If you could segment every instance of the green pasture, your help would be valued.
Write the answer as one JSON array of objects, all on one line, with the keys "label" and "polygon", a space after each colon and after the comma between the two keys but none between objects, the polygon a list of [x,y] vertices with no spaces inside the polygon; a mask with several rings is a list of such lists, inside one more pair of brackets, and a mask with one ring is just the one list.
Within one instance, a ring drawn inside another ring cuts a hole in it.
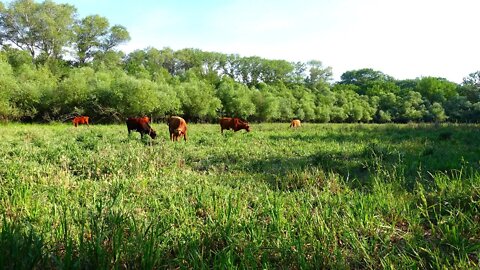
[{"label": "green pasture", "polygon": [[166,123],[153,123],[158,135],[156,141],[135,133],[128,137],[126,125],[96,125],[75,127],[65,124],[1,124],[0,132],[0,268],[7,269],[127,269],[185,268],[190,269],[262,268],[305,269],[441,269],[446,268],[479,269],[480,250],[480,125],[444,125],[304,124],[301,128],[289,129],[289,123],[253,124],[251,133],[226,131],[222,137],[219,125],[191,123],[188,127],[188,142],[169,142]]}]

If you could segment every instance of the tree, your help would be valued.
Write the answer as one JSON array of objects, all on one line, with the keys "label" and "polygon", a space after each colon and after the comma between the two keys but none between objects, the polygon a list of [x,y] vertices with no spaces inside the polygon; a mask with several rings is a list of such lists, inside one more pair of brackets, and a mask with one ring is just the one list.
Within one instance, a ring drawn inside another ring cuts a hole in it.
[{"label": "tree", "polygon": [[270,86],[266,85],[267,84],[262,84],[259,90],[255,91],[252,96],[252,101],[255,106],[256,111],[255,112],[255,118],[260,121],[267,121],[277,119],[280,117],[279,108],[279,102],[278,98],[271,93]]},{"label": "tree", "polygon": [[221,100],[222,104],[223,111],[226,116],[233,116],[238,117],[247,118],[255,113],[255,106],[252,102],[252,92],[249,88],[242,84],[236,82],[232,79],[226,76],[222,81],[217,89],[217,93],[216,96]]},{"label": "tree", "polygon": [[111,27],[107,33],[107,34],[103,37],[100,48],[101,47],[104,53],[111,50],[115,47],[121,44],[130,40],[130,35],[126,28],[123,26],[119,25],[115,25]]},{"label": "tree", "polygon": [[17,90],[18,88],[11,66],[7,63],[2,55],[0,55],[0,118],[6,119],[14,115],[14,108],[12,107],[11,100],[13,92]]},{"label": "tree", "polygon": [[362,95],[366,94],[368,89],[372,87],[375,84],[380,84],[388,82],[393,82],[394,78],[379,71],[368,68],[363,69],[344,72],[341,76],[341,81],[337,84],[349,84],[354,85],[358,87],[356,92]]},{"label": "tree", "polygon": [[457,94],[457,86],[455,83],[447,81],[446,79],[441,78],[427,77],[423,77],[417,82],[416,91],[420,93],[424,97],[431,103],[437,102],[442,103],[449,99]]},{"label": "tree", "polygon": [[74,46],[76,50],[77,59],[80,65],[84,65],[87,61],[91,60],[97,51],[101,48],[102,44],[102,39],[108,32],[109,23],[107,19],[98,15],[92,15],[84,18],[75,24],[74,28],[75,38],[75,42]]},{"label": "tree", "polygon": [[470,122],[472,110],[473,107],[471,102],[468,100],[466,96],[457,95],[447,100],[449,101],[445,102],[444,109],[445,107],[445,112],[449,119],[453,121]]},{"label": "tree", "polygon": [[24,65],[29,65],[33,67],[33,60],[31,56],[27,51],[15,48],[13,48],[9,45],[4,45],[1,50],[4,54],[6,58],[6,59],[11,66],[14,71],[18,70],[18,69]]},{"label": "tree", "polygon": [[261,68],[260,66],[261,71],[259,77],[259,81],[267,83],[272,83],[279,82],[287,80],[287,75],[291,73],[294,69],[294,66],[290,63],[284,60],[270,60],[264,59],[261,63]]},{"label": "tree", "polygon": [[470,102],[475,103],[480,102],[480,71],[479,71],[472,73],[467,77],[463,79],[463,82],[460,87],[459,92],[461,95],[466,97]]},{"label": "tree", "polygon": [[8,42],[24,50],[28,50],[34,59],[40,53],[45,55],[44,59],[51,57],[56,59],[60,57],[63,52],[63,48],[68,45],[72,40],[72,27],[76,10],[73,6],[66,4],[57,4],[48,0],[41,3],[37,3],[32,0],[17,0],[10,3],[9,7],[1,9],[0,20],[0,31],[3,42]]},{"label": "tree", "polygon": [[111,70],[118,70],[122,68],[123,63],[122,59],[126,56],[125,55],[122,51],[114,51],[100,52],[100,51],[96,53],[91,65],[96,70],[110,69]]},{"label": "tree", "polygon": [[334,93],[329,89],[322,89],[317,93],[316,98],[316,104],[317,106],[315,110],[316,117],[319,122],[325,123],[330,122],[331,118],[331,113],[335,103],[336,102],[336,98]]},{"label": "tree", "polygon": [[156,92],[158,96],[158,102],[156,107],[153,112],[154,117],[164,117],[170,115],[177,115],[182,113],[181,108],[181,102],[176,93],[174,87],[164,82],[157,82],[157,87]]},{"label": "tree", "polygon": [[38,119],[38,114],[44,112],[48,108],[48,104],[50,100],[50,94],[57,89],[57,81],[48,68],[44,67],[36,68],[26,64],[20,67],[17,72],[18,88],[17,90],[13,92],[12,98],[12,102],[17,109],[19,117],[26,119]]},{"label": "tree", "polygon": [[292,92],[293,95],[296,99],[296,103],[295,101],[293,108],[295,113],[295,117],[299,119],[308,120],[314,120],[316,117],[315,110],[316,104],[315,106],[315,101],[316,97],[311,91],[303,86],[298,85],[293,87]]},{"label": "tree", "polygon": [[221,108],[221,102],[216,96],[212,86],[204,81],[200,80],[194,76],[192,76],[186,81],[179,84],[176,90],[181,100],[181,107],[186,119],[192,121],[205,120],[215,118],[217,117],[217,110]]},{"label": "tree", "polygon": [[0,36],[3,43],[11,43],[21,49],[29,51],[33,59],[36,55],[37,49],[37,45],[38,33],[36,29],[34,20],[33,19],[38,9],[38,5],[32,0],[18,0],[10,3],[9,7],[5,8],[2,3],[0,11]]},{"label": "tree", "polygon": [[331,67],[328,67],[324,68],[322,62],[317,60],[312,60],[307,63],[307,69],[309,69],[309,74],[307,78],[305,79],[308,87],[312,88],[313,89],[319,89],[328,85],[332,79],[332,75],[333,75]]},{"label": "tree", "polygon": [[118,108],[121,114],[125,117],[148,115],[156,111],[162,111],[159,107],[160,102],[159,97],[159,87],[160,86],[149,80],[143,79],[138,79],[131,76],[123,75],[118,78],[116,78],[112,84],[112,89],[115,91],[114,96],[119,106]]},{"label": "tree", "polygon": [[446,114],[445,115],[445,111],[441,104],[437,102],[434,102],[429,109],[429,115],[432,121],[436,123],[442,122],[446,120],[448,118]]},{"label": "tree", "polygon": [[427,112],[423,101],[422,96],[419,92],[412,91],[408,91],[400,98],[398,106],[399,112],[399,121],[403,122],[414,121],[418,121],[423,119]]},{"label": "tree", "polygon": [[54,105],[59,111],[57,112],[61,115],[74,114],[82,114],[86,113],[87,103],[91,100],[95,86],[95,71],[89,67],[84,67],[80,68],[72,69],[70,73],[59,83],[58,90],[54,98]]},{"label": "tree", "polygon": [[56,4],[51,1],[47,0],[39,5],[38,21],[35,26],[37,27],[38,31],[37,41],[39,45],[37,45],[41,52],[55,59],[59,59],[63,52],[64,47],[71,44],[73,37],[73,32],[72,30],[74,22],[74,18],[76,15],[76,9],[74,6],[66,4]]}]

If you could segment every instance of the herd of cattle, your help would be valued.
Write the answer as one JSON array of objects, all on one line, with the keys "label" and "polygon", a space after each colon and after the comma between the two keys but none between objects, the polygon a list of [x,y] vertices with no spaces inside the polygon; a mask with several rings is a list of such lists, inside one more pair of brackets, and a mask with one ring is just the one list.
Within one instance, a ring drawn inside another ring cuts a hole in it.
[{"label": "herd of cattle", "polygon": [[[133,130],[140,133],[142,138],[145,134],[149,135],[153,139],[155,139],[157,135],[150,125],[150,118],[145,116],[146,117],[128,118],[126,122],[129,136]],[[175,141],[179,141],[182,136],[186,142],[187,140],[187,124],[185,120],[178,116],[172,116],[166,121],[169,128],[170,140]],[[250,127],[248,122],[239,118],[222,117],[219,121],[221,128],[221,132],[223,135],[223,130],[234,130],[235,132],[243,129],[250,133]],[[72,121],[76,128],[79,124],[84,124],[89,125],[89,116],[77,116]],[[294,128],[301,126],[300,120],[292,120],[290,126]]]}]

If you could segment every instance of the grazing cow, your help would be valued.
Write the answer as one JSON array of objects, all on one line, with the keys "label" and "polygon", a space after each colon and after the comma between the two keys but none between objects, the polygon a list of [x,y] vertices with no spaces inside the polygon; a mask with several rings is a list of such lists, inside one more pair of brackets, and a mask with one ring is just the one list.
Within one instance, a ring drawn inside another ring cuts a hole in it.
[{"label": "grazing cow", "polygon": [[151,127],[144,117],[140,117],[142,118],[128,118],[126,121],[129,137],[132,130],[136,131],[140,133],[142,138],[143,138],[144,134],[148,134],[152,139],[156,139],[156,133]]},{"label": "grazing cow", "polygon": [[78,116],[74,118],[72,122],[73,122],[74,126],[76,127],[80,124],[87,124],[85,125],[89,126],[89,117],[87,116]]},{"label": "grazing cow", "polygon": [[169,132],[170,134],[170,139],[173,141],[178,141],[181,136],[183,136],[186,143],[187,139],[187,125],[184,119],[180,117],[176,116],[173,116],[168,119]]},{"label": "grazing cow", "polygon": [[292,120],[290,126],[290,127],[297,128],[295,127],[300,127],[301,125],[301,124],[300,120]]},{"label": "grazing cow", "polygon": [[233,118],[223,117],[225,118],[221,118],[219,122],[221,127],[221,132],[223,135],[223,130],[226,129],[228,130],[233,129],[235,132],[239,130],[244,129],[248,132],[250,132],[250,130],[249,123],[240,119],[241,118]]}]

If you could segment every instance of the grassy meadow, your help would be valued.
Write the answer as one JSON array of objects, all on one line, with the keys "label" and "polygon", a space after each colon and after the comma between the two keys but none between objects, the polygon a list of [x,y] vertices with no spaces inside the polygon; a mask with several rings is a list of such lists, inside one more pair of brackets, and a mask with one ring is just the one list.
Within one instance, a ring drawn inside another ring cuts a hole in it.
[{"label": "grassy meadow", "polygon": [[147,137],[142,140],[137,132],[128,137],[126,125],[96,125],[75,127],[65,124],[0,124],[0,268],[9,269],[55,268],[62,269],[150,269],[154,268],[221,269],[229,268],[338,269],[403,269],[407,268],[436,269],[446,268],[477,269],[480,265],[480,125],[427,125],[305,124],[296,130],[288,129],[289,123],[253,124],[251,133],[226,131],[222,137],[219,125],[189,124],[188,143],[168,141],[168,127],[162,123],[153,123],[158,135],[156,141]]}]

